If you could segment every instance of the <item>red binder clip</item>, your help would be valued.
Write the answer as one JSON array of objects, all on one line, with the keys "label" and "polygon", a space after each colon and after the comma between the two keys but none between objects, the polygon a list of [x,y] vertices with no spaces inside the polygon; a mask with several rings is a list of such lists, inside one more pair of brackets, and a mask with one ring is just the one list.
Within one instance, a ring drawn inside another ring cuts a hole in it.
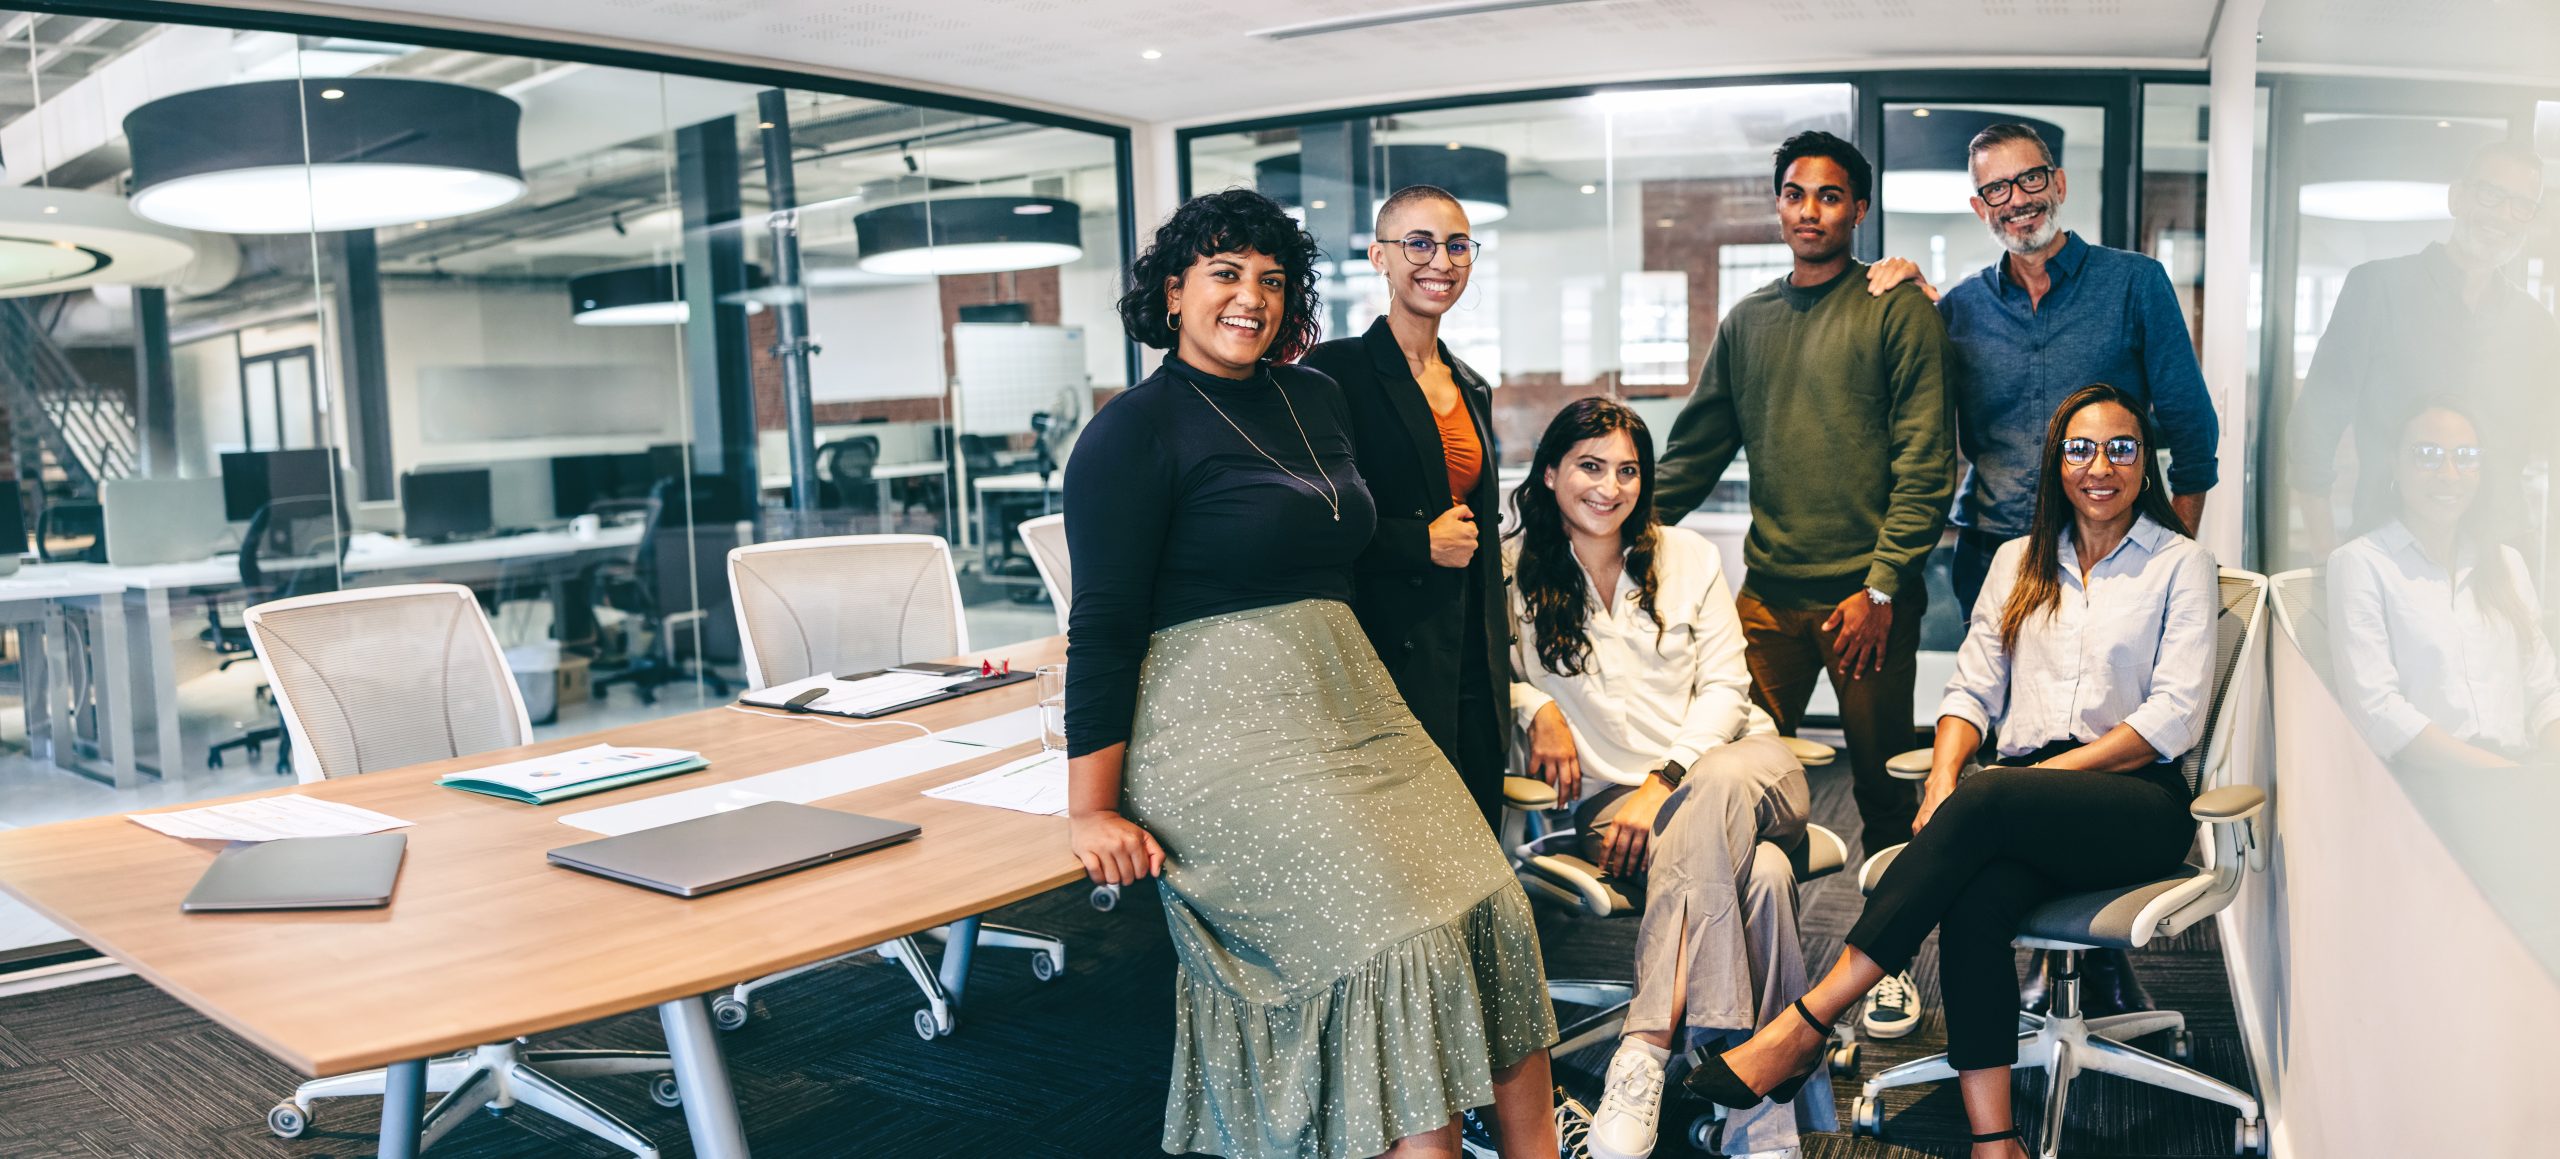
[{"label": "red binder clip", "polygon": [[981,666],[981,673],[982,677],[994,676],[995,672],[992,662],[982,659]]}]

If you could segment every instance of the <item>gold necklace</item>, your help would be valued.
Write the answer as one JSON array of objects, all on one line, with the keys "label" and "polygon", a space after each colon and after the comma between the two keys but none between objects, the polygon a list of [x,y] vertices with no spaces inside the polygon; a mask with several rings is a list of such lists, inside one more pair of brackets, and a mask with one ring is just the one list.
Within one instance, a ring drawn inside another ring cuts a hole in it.
[{"label": "gold necklace", "polygon": [[1320,490],[1316,484],[1305,479],[1261,447],[1196,383],[1187,383],[1250,447],[1267,460],[1326,501],[1335,522],[1340,520],[1339,491],[1330,483],[1329,473],[1322,466],[1285,390],[1274,378],[1272,386],[1281,395],[1311,459],[1325,483]]}]

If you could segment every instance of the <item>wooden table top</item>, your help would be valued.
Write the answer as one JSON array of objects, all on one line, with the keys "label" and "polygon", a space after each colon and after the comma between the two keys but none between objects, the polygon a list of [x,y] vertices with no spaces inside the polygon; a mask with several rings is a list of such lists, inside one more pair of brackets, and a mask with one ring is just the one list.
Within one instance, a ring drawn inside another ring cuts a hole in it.
[{"label": "wooden table top", "polygon": [[[631,1011],[880,943],[1031,896],[1082,877],[1060,819],[934,799],[921,791],[1033,753],[1037,741],[823,801],[829,807],[919,823],[917,840],[694,900],[673,897],[546,864],[545,851],[596,836],[557,822],[566,814],[756,775],[918,736],[905,728],[845,728],[718,708],[523,747],[229,799],[296,793],[373,809],[414,823],[393,904],[381,910],[185,914],[178,905],[214,855],[207,848],[170,838],[114,814],[0,833],[0,887],[151,982],[309,1076],[330,1075],[458,1050]],[[697,749],[711,762],[707,770],[537,808],[436,786],[437,775],[600,742]],[[899,714],[939,730],[1033,705],[1037,681],[1027,681]],[[982,653],[1024,667],[1062,660],[1063,641],[1056,637]]]}]

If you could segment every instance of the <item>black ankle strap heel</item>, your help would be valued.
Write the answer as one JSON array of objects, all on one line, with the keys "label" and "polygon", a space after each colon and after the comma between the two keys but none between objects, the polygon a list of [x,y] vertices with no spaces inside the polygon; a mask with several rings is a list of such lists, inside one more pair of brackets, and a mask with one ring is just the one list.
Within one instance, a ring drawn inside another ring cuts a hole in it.
[{"label": "black ankle strap heel", "polygon": [[2014,1127],[1995,1133],[1970,1135],[1969,1141],[1976,1144],[2015,1139],[2023,1143],[2024,1137],[2022,1128]]}]

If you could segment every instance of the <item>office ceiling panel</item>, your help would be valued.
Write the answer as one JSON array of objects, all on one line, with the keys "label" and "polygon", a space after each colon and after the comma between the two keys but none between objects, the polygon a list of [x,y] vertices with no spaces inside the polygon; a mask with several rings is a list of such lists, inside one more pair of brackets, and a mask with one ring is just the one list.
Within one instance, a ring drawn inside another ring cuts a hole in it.
[{"label": "office ceiling panel", "polygon": [[594,33],[634,42],[701,48],[814,65],[1139,120],[1199,122],[1287,107],[1333,106],[1453,90],[1528,87],[1614,76],[1668,76],[1824,64],[1936,58],[2199,58],[2218,0],[1343,0],[1303,0],[1243,7],[1166,5],[1138,0],[546,0],[336,0],[337,11],[375,9],[392,21],[431,15],[520,28],[540,37]]},{"label": "office ceiling panel", "polygon": [[2560,3],[2553,0],[2269,0],[2261,24],[2261,60],[2267,63],[2349,67],[2461,77],[2560,80]]}]

